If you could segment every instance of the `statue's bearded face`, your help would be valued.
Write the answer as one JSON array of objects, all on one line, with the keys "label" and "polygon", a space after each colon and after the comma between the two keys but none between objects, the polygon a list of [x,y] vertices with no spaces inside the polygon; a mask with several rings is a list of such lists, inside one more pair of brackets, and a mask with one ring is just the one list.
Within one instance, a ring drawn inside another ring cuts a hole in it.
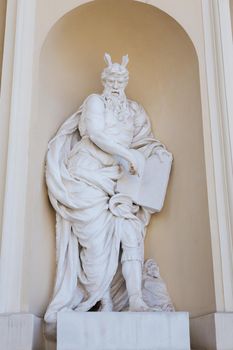
[{"label": "statue's bearded face", "polygon": [[115,97],[115,98],[124,96],[124,92],[128,82],[128,78],[126,76],[122,75],[113,74],[109,74],[103,81],[104,89],[104,94],[109,95],[107,96]]}]

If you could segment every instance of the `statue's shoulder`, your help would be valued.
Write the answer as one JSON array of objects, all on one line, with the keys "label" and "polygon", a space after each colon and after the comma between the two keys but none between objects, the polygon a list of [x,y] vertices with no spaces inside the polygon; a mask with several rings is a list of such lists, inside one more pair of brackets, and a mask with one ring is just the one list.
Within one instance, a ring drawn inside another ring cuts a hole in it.
[{"label": "statue's shoulder", "polygon": [[134,123],[136,127],[139,126],[140,126],[147,124],[145,123],[150,124],[149,118],[143,106],[139,103],[135,101],[131,100],[128,99],[128,104],[129,102],[130,107],[133,111],[134,115]]},{"label": "statue's shoulder", "polygon": [[145,118],[146,114],[144,107],[139,103],[135,101],[131,100],[128,99],[128,102],[130,107],[133,111],[135,115],[136,116],[140,116],[144,118]]},{"label": "statue's shoulder", "polygon": [[127,100],[130,107],[134,112],[135,113],[137,113],[140,109],[141,106],[140,105],[138,102],[128,99]]},{"label": "statue's shoulder", "polygon": [[140,103],[133,100],[128,99],[128,102],[130,107],[134,112],[136,114],[146,114],[146,113],[144,108]]},{"label": "statue's shoulder", "polygon": [[94,94],[94,93],[90,95],[89,95],[84,102],[84,108],[87,110],[97,113],[103,112],[105,105],[104,106],[104,101],[102,96],[98,94]]}]

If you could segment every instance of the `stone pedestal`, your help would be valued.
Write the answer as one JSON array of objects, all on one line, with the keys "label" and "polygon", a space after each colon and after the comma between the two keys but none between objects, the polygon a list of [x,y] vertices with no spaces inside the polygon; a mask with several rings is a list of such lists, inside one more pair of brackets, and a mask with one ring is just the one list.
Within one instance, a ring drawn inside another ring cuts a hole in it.
[{"label": "stone pedestal", "polygon": [[57,333],[57,350],[190,350],[189,321],[188,313],[182,312],[145,312],[141,313],[125,312],[102,312],[89,312],[85,313],[77,312],[62,312],[58,314]]},{"label": "stone pedestal", "polygon": [[42,332],[42,320],[39,318],[31,314],[17,313],[19,314],[0,314],[0,349],[5,350],[40,350],[44,349],[44,342]]}]

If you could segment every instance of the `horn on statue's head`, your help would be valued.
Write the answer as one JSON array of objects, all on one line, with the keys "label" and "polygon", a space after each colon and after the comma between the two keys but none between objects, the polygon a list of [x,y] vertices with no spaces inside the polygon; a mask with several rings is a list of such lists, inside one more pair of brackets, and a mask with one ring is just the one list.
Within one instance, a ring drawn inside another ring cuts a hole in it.
[{"label": "horn on statue's head", "polygon": [[129,61],[128,55],[129,54],[125,55],[122,57],[122,61],[121,65],[124,67],[126,67]]},{"label": "horn on statue's head", "polygon": [[104,57],[105,63],[109,66],[113,65],[112,64],[112,60],[110,54],[106,53],[105,52]]},{"label": "horn on statue's head", "polygon": [[111,75],[120,76],[124,78],[126,82],[127,80],[128,82],[129,74],[129,73],[126,67],[129,61],[128,55],[123,56],[121,64],[117,63],[112,63],[112,60],[110,54],[106,53],[104,55],[104,59],[107,65],[102,72],[101,77],[103,82],[104,81]]}]

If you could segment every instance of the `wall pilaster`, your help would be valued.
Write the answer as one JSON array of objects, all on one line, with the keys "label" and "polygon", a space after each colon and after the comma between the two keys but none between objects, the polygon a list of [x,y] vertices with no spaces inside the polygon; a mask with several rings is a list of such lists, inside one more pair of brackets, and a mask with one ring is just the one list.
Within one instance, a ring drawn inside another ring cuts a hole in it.
[{"label": "wall pilaster", "polygon": [[214,182],[213,187],[209,189],[210,221],[211,225],[213,262],[217,311],[233,311],[233,248],[232,241],[233,219],[233,160],[232,156],[233,136],[232,120],[233,104],[233,58],[232,37],[229,6],[229,0],[217,0],[209,1],[203,0],[202,2],[205,57],[205,68],[208,96],[212,150]]},{"label": "wall pilaster", "polygon": [[[35,10],[36,0],[20,0],[16,1],[10,0],[8,4],[7,13],[8,22],[6,28],[6,36],[10,33],[14,36],[13,60],[13,64],[10,71],[8,71],[8,78],[12,79],[11,94],[6,102],[9,113],[9,129],[8,148],[5,191],[3,217],[1,251],[0,280],[0,312],[5,313],[22,311],[21,299],[22,297],[22,280],[24,245],[24,232],[27,173],[29,134],[29,124],[31,109],[32,79],[33,73],[33,55],[35,23]],[[10,20],[15,12],[16,22]]]}]

